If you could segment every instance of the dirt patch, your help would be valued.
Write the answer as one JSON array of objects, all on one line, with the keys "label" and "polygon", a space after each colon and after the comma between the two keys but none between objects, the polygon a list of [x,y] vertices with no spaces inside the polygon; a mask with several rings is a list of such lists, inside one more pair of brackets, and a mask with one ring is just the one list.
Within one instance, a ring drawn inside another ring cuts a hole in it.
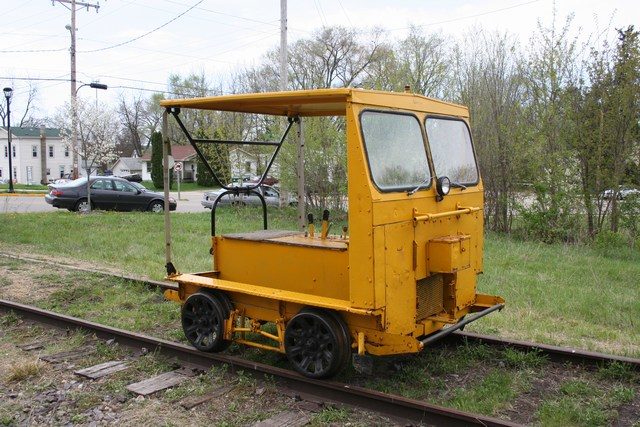
[{"label": "dirt patch", "polygon": [[125,272],[114,267],[101,264],[98,267],[95,262],[90,262],[61,256],[49,255],[42,255],[35,253],[24,252],[24,248],[22,247],[15,247],[15,251],[7,252],[0,252],[0,258],[11,260],[21,261],[25,263],[30,263],[36,265],[40,265],[40,269],[44,265],[52,266],[55,268],[63,268],[68,266],[75,267],[79,269],[102,272],[110,274],[126,274]]},{"label": "dirt patch", "polygon": [[61,287],[65,285],[64,279],[68,273],[61,269],[47,268],[45,270],[41,264],[21,261],[9,260],[6,258],[1,258],[0,267],[0,297],[2,298],[25,303],[29,303],[46,297]]},{"label": "dirt patch", "polygon": [[621,407],[617,409],[618,417],[616,421],[613,426],[617,427],[636,426],[640,425],[640,394],[636,393],[634,400],[630,403]]},{"label": "dirt patch", "polygon": [[503,413],[505,417],[514,422],[525,425],[530,425],[534,423],[537,410],[540,404],[550,395],[558,392],[559,385],[576,374],[576,369],[572,367],[565,367],[557,365],[551,365],[537,371],[530,385],[529,390],[519,395],[515,401],[511,404],[509,409]]}]

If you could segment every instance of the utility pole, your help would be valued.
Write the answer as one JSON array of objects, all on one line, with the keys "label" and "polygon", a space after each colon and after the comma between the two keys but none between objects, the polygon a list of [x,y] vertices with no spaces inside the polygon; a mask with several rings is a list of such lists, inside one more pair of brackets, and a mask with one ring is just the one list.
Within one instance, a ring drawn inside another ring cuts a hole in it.
[{"label": "utility pole", "polygon": [[287,0],[280,0],[281,18],[281,28],[280,51],[280,91],[287,91],[288,74],[287,59]]},{"label": "utility pole", "polygon": [[76,11],[78,6],[82,7],[86,7],[87,11],[91,8],[95,8],[97,14],[99,8],[99,4],[92,4],[83,2],[79,2],[75,0],[52,0],[52,4],[59,3],[71,11],[71,25],[67,24],[65,28],[70,31],[71,39],[70,53],[71,73],[71,85],[70,92],[71,96],[72,118],[72,144],[73,166],[72,179],[78,179],[78,161],[77,138],[77,101],[76,78]]},{"label": "utility pole", "polygon": [[[306,221],[306,210],[304,162],[304,137],[303,132],[302,117],[299,117],[297,124],[297,134],[298,138],[297,155],[297,193],[298,225],[300,229],[304,229]],[[286,91],[288,85],[287,42],[287,0],[280,0],[281,20],[280,67],[280,91]]]}]

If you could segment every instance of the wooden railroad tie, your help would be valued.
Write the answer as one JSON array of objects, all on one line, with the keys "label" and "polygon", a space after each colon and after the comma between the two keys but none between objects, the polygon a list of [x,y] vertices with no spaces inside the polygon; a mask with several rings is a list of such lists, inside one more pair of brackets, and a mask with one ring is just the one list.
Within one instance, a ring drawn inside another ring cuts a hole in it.
[{"label": "wooden railroad tie", "polygon": [[74,371],[75,374],[81,376],[92,379],[96,379],[101,378],[106,376],[129,368],[129,365],[124,361],[110,361],[96,365],[86,368]]}]

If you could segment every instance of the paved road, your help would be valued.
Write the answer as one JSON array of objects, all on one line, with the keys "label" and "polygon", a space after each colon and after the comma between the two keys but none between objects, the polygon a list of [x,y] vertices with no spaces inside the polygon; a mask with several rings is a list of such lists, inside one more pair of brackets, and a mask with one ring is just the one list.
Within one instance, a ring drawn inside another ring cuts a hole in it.
[{"label": "paved road", "polygon": [[[44,195],[40,196],[0,196],[0,214],[5,213],[49,212],[57,212],[62,210],[53,207],[45,202]],[[181,199],[178,201],[177,212],[202,212],[207,211],[200,204],[203,192],[201,191],[192,191],[188,192],[181,192]],[[177,193],[171,192],[171,196],[177,199]]]}]

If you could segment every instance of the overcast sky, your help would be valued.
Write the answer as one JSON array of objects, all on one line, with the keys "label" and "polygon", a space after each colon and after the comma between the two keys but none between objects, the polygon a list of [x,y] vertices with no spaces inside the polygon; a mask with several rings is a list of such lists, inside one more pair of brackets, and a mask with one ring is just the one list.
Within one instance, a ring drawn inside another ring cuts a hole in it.
[{"label": "overcast sky", "polygon": [[[245,0],[241,1],[191,0],[100,0],[100,11],[81,9],[77,11],[77,80],[84,83],[96,81],[109,85],[109,91],[97,91],[99,99],[111,103],[129,87],[151,90],[166,90],[167,76],[172,73],[186,74],[203,70],[213,81],[222,80],[236,70],[259,63],[264,52],[279,45],[280,31],[280,0]],[[376,26],[387,29],[391,38],[403,37],[409,24],[420,25],[430,31],[440,31],[454,38],[475,25],[514,33],[525,43],[535,30],[537,19],[550,24],[554,3],[561,21],[571,12],[574,16],[574,28],[586,35],[610,26],[614,28],[640,23],[640,1],[624,0],[536,0],[480,0],[474,1],[390,0],[288,0],[289,42],[307,36],[324,25],[369,28]],[[23,104],[27,83],[18,78],[61,79],[66,81],[39,81],[38,116],[53,115],[57,107],[69,100],[70,84],[69,31],[64,28],[70,21],[70,11],[61,4],[46,0],[0,0],[3,21],[0,36],[0,85],[14,87],[13,110],[19,113]],[[79,94],[84,97],[96,97],[96,91],[86,87]],[[98,0],[85,0],[94,5]]]}]

